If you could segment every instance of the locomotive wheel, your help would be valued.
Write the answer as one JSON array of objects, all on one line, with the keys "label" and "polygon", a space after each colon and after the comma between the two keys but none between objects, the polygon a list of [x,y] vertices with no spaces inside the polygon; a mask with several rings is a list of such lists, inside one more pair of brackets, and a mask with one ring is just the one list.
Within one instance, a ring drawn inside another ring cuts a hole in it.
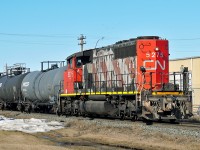
[{"label": "locomotive wheel", "polygon": [[125,118],[125,112],[124,111],[120,111],[120,120],[122,120],[122,122]]},{"label": "locomotive wheel", "polygon": [[71,111],[70,112],[66,112],[65,115],[66,117],[71,116],[73,115]]},{"label": "locomotive wheel", "polygon": [[138,116],[136,115],[134,115],[131,120],[132,121],[134,122],[138,120]]},{"label": "locomotive wheel", "polygon": [[124,121],[125,119],[125,115],[123,114],[120,115],[120,120]]},{"label": "locomotive wheel", "polygon": [[146,125],[153,125],[153,121],[151,120],[147,120],[146,123]]},{"label": "locomotive wheel", "polygon": [[5,107],[5,105],[6,104],[2,103],[1,108],[2,111],[4,111]]},{"label": "locomotive wheel", "polygon": [[79,116],[79,112],[77,108],[74,112],[74,114],[77,118]]},{"label": "locomotive wheel", "polygon": [[79,117],[79,113],[77,113],[76,112],[75,117]]},{"label": "locomotive wheel", "polygon": [[147,124],[145,125],[153,125],[153,121],[149,119],[143,118],[142,122],[143,121],[145,123]]},{"label": "locomotive wheel", "polygon": [[173,123],[171,124],[175,123],[176,119],[170,119],[170,123]]}]

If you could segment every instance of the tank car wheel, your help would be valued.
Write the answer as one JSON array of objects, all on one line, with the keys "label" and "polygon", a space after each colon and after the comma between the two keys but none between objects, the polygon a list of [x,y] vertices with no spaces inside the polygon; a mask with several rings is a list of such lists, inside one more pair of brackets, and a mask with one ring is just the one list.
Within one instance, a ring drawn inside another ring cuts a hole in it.
[{"label": "tank car wheel", "polygon": [[59,110],[56,110],[56,114],[59,118],[61,115],[61,114]]},{"label": "tank car wheel", "polygon": [[90,120],[94,120],[94,115],[90,114],[88,115],[89,119]]},{"label": "tank car wheel", "polygon": [[58,112],[57,115],[59,118],[61,115],[61,113]]},{"label": "tank car wheel", "polygon": [[84,118],[88,117],[87,116],[87,114],[83,113],[80,115]]},{"label": "tank car wheel", "polygon": [[32,107],[30,105],[28,109],[28,114],[30,114],[32,110]]},{"label": "tank car wheel", "polygon": [[21,103],[20,108],[21,113],[23,113],[25,111],[25,107],[23,103],[22,105]]},{"label": "tank car wheel", "polygon": [[1,109],[3,112],[5,108],[5,104],[3,103],[2,103]]}]

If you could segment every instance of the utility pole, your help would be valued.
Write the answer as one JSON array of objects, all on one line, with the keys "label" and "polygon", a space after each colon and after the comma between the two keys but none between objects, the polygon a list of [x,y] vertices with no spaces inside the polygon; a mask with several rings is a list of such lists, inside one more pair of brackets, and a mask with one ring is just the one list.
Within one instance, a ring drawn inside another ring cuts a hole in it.
[{"label": "utility pole", "polygon": [[5,69],[6,75],[8,75],[8,67],[6,62]]},{"label": "utility pole", "polygon": [[77,44],[80,45],[81,45],[81,53],[83,50],[83,45],[87,43],[83,40],[87,38],[86,37],[85,35],[84,37],[82,33],[78,39],[79,41],[80,39],[80,43]]}]

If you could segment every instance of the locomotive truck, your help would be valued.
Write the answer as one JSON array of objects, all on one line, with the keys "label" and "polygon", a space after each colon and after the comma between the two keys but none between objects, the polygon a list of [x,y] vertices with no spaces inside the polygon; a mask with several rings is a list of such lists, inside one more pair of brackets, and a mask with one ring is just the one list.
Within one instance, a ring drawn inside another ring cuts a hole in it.
[{"label": "locomotive truck", "polygon": [[[189,88],[189,73],[186,67],[179,72],[169,73],[169,57],[168,40],[155,36],[142,36],[137,38],[116,42],[115,44],[104,47],[91,49],[75,53],[66,58],[67,64],[65,67],[64,62],[45,62],[49,65],[45,71],[43,68],[43,61],[41,71],[28,72],[22,67],[18,67],[18,70],[24,70],[16,74],[17,67],[14,67],[12,75],[4,74],[0,77],[0,104],[1,108],[7,108],[18,109],[29,112],[33,110],[49,112],[55,112],[59,115],[64,115],[69,116],[73,115],[78,116],[97,116],[114,117],[124,119],[128,118],[134,120],[141,118],[147,120],[167,120],[174,121],[180,119],[188,118],[191,114],[191,110],[192,103]],[[52,67],[49,63],[53,63]]]}]

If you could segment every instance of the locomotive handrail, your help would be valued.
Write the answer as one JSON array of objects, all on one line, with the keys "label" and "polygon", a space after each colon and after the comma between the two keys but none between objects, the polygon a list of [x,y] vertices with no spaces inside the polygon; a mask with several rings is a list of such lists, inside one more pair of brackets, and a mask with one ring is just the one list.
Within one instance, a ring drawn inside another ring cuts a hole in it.
[{"label": "locomotive handrail", "polygon": [[[142,75],[144,75],[144,81],[140,81],[139,83],[135,82],[134,83],[135,78],[140,76],[143,74],[139,73],[132,73],[116,74],[115,75],[113,71],[108,71],[104,72],[97,72],[92,74],[92,80],[88,78],[85,79],[85,88],[80,92],[86,94],[89,90],[90,95],[92,93],[98,94],[107,93],[117,93],[119,92],[123,94],[125,91],[125,93],[129,92],[140,91],[139,89],[145,87],[142,85],[149,85],[149,88],[148,88],[144,90],[149,90],[150,92],[155,91],[160,91],[164,90],[165,83],[163,81],[164,76],[169,78],[169,81],[170,79],[169,75],[173,75],[173,81],[170,81],[172,83],[174,87],[173,89],[177,91],[177,90],[181,91],[180,86],[178,90],[177,87],[177,80],[176,76],[178,75],[180,80],[182,79],[182,75],[181,72],[176,72],[168,74],[164,74],[161,72],[156,73],[154,72],[146,72]],[[157,74],[159,74],[160,78],[160,82],[157,82],[153,84],[153,76]],[[78,90],[80,89],[75,89],[75,93],[78,94]],[[91,87],[86,87],[86,82]],[[99,79],[98,80],[97,75],[99,75]],[[146,78],[147,77],[150,79],[146,80]]]}]

